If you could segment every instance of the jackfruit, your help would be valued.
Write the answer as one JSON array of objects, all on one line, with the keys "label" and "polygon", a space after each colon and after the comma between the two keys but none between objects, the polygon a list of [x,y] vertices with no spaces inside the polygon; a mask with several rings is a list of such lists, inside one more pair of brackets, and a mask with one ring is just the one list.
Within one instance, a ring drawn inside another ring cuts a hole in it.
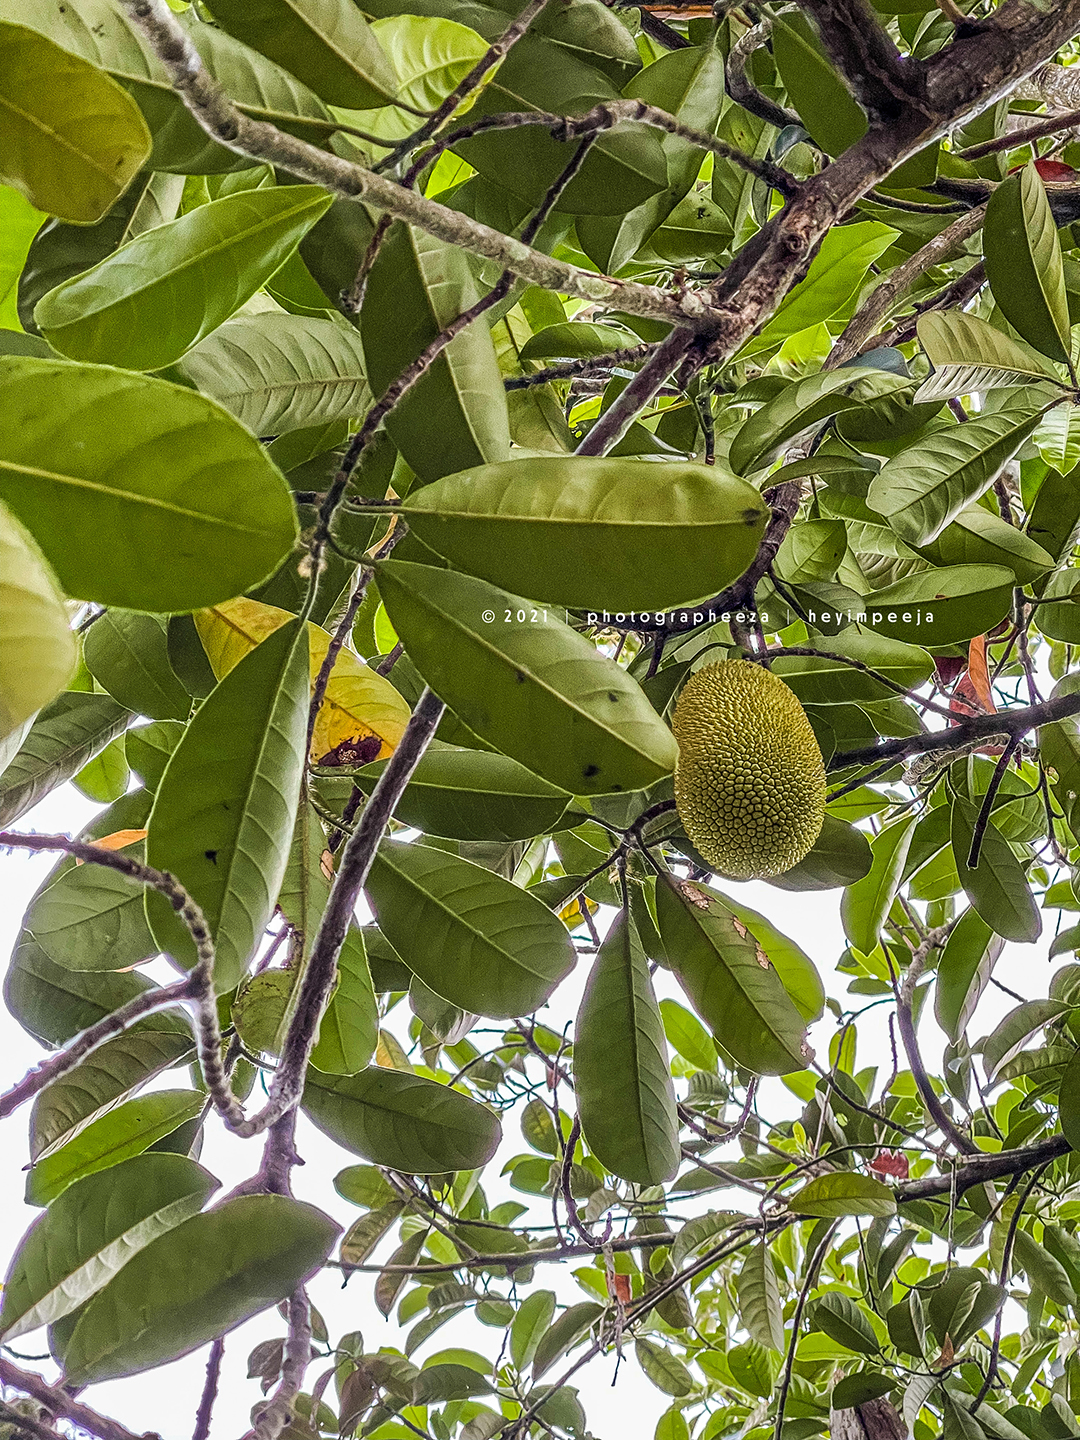
[{"label": "jackfruit", "polygon": [[822,831],[825,809],[825,769],[818,742],[800,701],[781,679],[760,665],[740,660],[726,660],[706,666],[692,675],[679,696],[672,722],[679,753],[675,774],[676,807],[688,837],[704,859],[724,876],[735,879],[765,878],[783,873],[805,857]]}]

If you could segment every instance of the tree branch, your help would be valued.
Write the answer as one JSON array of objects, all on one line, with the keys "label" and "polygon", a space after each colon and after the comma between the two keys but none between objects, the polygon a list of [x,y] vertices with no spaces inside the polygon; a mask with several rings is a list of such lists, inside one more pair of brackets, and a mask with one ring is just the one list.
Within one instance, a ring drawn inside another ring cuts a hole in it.
[{"label": "tree branch", "polygon": [[311,1341],[312,1337],[310,1305],[305,1288],[300,1285],[287,1301],[288,1333],[285,1342],[280,1380],[273,1396],[259,1411],[251,1433],[255,1440],[276,1440],[293,1417],[295,1400],[300,1391],[311,1356]]},{"label": "tree branch", "polygon": [[892,119],[910,105],[921,108],[921,64],[916,60],[902,57],[881,24],[878,15],[865,0],[800,0],[800,8],[811,16],[827,53],[855,97],[871,117]]},{"label": "tree branch", "polygon": [[128,1429],[119,1422],[106,1417],[77,1401],[62,1388],[51,1386],[38,1374],[23,1370],[0,1355],[0,1383],[23,1392],[43,1404],[51,1413],[104,1440],[161,1440],[153,1432],[140,1436]]},{"label": "tree branch", "polygon": [[425,689],[398,745],[379,778],[357,826],[342,852],[342,857],[315,940],[267,1102],[262,1111],[232,1127],[244,1138],[260,1133],[291,1110],[300,1100],[308,1061],[336,975],[337,958],[382,836],[409,779],[427,748],[446,706],[430,689]]}]

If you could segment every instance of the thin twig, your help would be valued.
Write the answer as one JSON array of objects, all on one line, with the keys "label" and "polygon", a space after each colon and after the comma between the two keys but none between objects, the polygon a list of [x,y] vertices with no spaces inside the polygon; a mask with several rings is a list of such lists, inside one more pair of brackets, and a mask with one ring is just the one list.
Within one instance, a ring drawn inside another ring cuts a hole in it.
[{"label": "thin twig", "polygon": [[208,1440],[214,1404],[216,1399],[224,1350],[224,1340],[220,1336],[211,1343],[207,1364],[204,1384],[196,1416],[192,1440]]}]

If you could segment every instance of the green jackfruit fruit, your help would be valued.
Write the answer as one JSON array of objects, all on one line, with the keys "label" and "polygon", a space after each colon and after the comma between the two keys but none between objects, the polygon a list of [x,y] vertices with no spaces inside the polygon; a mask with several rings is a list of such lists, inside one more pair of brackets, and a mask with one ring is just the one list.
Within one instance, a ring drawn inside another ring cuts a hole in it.
[{"label": "green jackfruit fruit", "polygon": [[672,725],[680,751],[675,776],[676,805],[687,835],[702,857],[722,875],[736,879],[764,878],[780,874],[802,861],[821,832],[825,810],[825,770],[820,748],[803,708],[790,687],[760,664],[728,659],[705,667],[692,675],[678,698]]}]

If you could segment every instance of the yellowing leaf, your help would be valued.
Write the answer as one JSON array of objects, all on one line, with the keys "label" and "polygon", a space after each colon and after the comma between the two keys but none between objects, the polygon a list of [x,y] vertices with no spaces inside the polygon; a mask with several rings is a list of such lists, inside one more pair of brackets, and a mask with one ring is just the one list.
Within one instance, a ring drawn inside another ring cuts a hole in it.
[{"label": "yellowing leaf", "polygon": [[[386,759],[397,746],[410,716],[408,704],[395,688],[344,646],[335,662],[315,726],[311,749],[312,758],[322,757],[344,741],[375,735],[382,747],[375,759]],[[293,617],[288,611],[243,597],[195,613],[195,624],[215,676],[220,680],[245,654]],[[311,679],[313,687],[332,640],[328,632],[313,623],[309,625]]]}]

